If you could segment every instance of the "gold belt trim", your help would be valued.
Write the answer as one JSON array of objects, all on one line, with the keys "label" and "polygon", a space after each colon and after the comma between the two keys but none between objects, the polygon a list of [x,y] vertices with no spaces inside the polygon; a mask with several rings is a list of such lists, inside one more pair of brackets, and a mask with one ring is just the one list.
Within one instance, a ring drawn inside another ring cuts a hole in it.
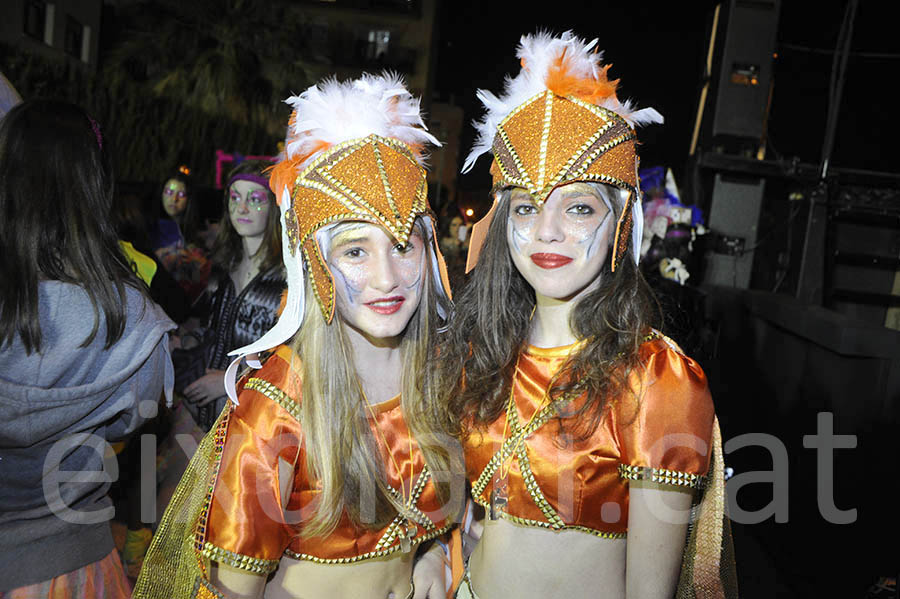
[{"label": "gold belt trim", "polygon": [[[341,558],[322,558],[312,555],[294,552],[290,550],[285,550],[284,554],[289,557],[294,559],[310,561],[321,564],[342,564],[353,563],[369,559],[381,557],[397,552],[402,548],[398,544],[384,549],[376,550],[357,556]],[[442,528],[415,538],[411,540],[411,545],[414,547],[422,543],[441,536],[452,528],[452,523]]]}]

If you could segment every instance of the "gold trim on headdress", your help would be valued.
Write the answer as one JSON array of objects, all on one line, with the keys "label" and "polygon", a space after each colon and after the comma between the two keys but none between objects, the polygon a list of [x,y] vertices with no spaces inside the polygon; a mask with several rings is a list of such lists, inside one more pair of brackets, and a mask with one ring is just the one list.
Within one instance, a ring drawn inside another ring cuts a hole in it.
[{"label": "gold trim on headdress", "polygon": [[[600,67],[601,54],[595,50],[596,40],[588,44],[568,32],[557,38],[544,33],[522,37],[518,54],[522,61],[522,72],[507,82],[505,94],[501,99],[481,89],[478,95],[489,111],[478,125],[479,139],[466,161],[463,171],[469,170],[479,155],[490,150],[492,156],[493,193],[512,186],[525,188],[540,208],[555,187],[572,182],[600,182],[625,191],[615,232],[612,270],[620,263],[633,238],[639,238],[642,225],[635,125],[662,121],[662,117],[653,109],[634,110],[629,102],[620,103],[615,94],[617,82],[607,80],[608,66]],[[473,230],[467,269],[474,268],[487,226],[494,213],[493,209]]]},{"label": "gold trim on headdress", "polygon": [[406,243],[417,215],[428,214],[426,173],[408,146],[394,139],[373,134],[364,138],[346,141],[328,149],[307,166],[295,180],[291,195],[292,201],[285,218],[292,252],[301,247],[313,283],[312,287],[326,320],[330,322],[334,312],[334,295],[333,280],[323,252],[314,235],[325,225],[347,220],[368,222],[382,226],[400,243]]}]

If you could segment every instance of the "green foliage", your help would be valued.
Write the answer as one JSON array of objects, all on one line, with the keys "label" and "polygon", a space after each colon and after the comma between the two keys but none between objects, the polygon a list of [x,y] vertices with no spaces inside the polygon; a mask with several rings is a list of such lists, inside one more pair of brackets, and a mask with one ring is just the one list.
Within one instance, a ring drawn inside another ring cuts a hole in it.
[{"label": "green foliage", "polygon": [[240,124],[226,117],[210,115],[197,108],[168,97],[149,95],[142,86],[128,81],[109,81],[110,77],[104,73],[92,74],[78,64],[63,58],[53,59],[7,47],[1,47],[4,58],[1,69],[24,98],[51,97],[67,100],[82,106],[94,116],[114,151],[117,179],[132,181],[159,181],[178,164],[187,164],[192,169],[198,184],[211,186],[214,178],[216,149],[235,150],[248,154],[276,154],[279,138],[258,125]]},{"label": "green foliage", "polygon": [[251,154],[274,154],[283,135],[290,109],[281,100],[308,87],[307,69],[297,55],[297,32],[286,25],[294,17],[283,2],[254,0],[155,0],[128,4],[104,20],[104,44],[99,71],[93,73],[64,56],[51,58],[9,47],[0,47],[0,68],[24,98],[51,97],[69,100],[84,107],[97,119],[114,149],[119,180],[157,182],[176,166],[184,163],[191,168],[199,185],[213,185],[215,149]]}]

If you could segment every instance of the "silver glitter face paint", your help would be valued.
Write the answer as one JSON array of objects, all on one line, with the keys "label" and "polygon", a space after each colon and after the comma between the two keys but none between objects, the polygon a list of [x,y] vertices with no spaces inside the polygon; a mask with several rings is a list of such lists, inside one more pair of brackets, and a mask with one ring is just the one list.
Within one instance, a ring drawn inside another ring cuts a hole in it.
[{"label": "silver glitter face paint", "polygon": [[349,222],[340,224],[327,231],[326,260],[333,276],[336,298],[336,307],[343,320],[369,337],[377,338],[394,336],[401,333],[418,306],[421,292],[426,252],[421,234],[414,229],[405,245],[400,245],[383,227],[365,222]]},{"label": "silver glitter face paint", "polygon": [[539,209],[525,190],[516,188],[511,191],[507,227],[507,243],[514,263],[519,271],[538,293],[556,298],[570,297],[595,281],[609,255],[609,246],[614,218],[611,200],[606,193],[587,183],[576,182],[555,188]]}]

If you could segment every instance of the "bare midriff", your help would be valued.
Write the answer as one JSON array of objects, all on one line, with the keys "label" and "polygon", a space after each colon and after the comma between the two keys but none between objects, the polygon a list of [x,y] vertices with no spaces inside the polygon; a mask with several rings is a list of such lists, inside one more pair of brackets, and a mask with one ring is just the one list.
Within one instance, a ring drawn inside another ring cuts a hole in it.
[{"label": "bare midriff", "polygon": [[264,598],[272,599],[404,599],[410,591],[413,558],[413,553],[398,552],[387,556],[346,564],[323,564],[310,561],[283,557],[273,578],[267,583]]},{"label": "bare midriff", "polygon": [[491,520],[486,517],[481,539],[469,560],[471,586],[480,599],[499,599],[510,597],[524,599],[552,597],[563,597],[567,599],[608,598],[625,598],[625,584],[626,540],[601,538],[582,531],[572,530],[555,531],[541,528],[521,526],[504,520]]}]

